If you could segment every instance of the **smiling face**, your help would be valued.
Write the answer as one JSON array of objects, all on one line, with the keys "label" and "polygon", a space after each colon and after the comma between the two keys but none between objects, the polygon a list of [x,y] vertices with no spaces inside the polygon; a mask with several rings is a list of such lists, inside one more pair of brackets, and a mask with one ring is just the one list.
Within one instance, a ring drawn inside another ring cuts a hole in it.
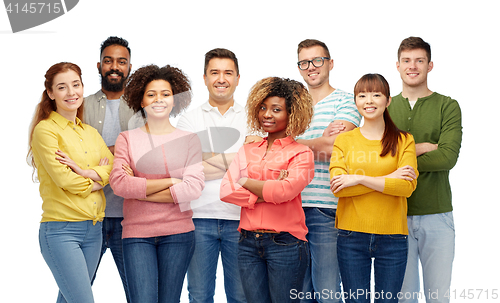
[{"label": "smiling face", "polygon": [[209,61],[204,79],[206,85],[209,92],[209,101],[214,106],[227,103],[228,102],[234,102],[233,96],[235,90],[239,83],[240,76],[237,72],[234,62],[228,58],[214,58]]},{"label": "smiling face", "polygon": [[404,85],[411,87],[427,87],[427,74],[432,70],[433,66],[433,62],[428,59],[426,51],[423,49],[415,49],[411,50],[402,51],[398,62],[397,63],[397,68],[399,72]]},{"label": "smiling face", "polygon": [[383,119],[384,112],[391,102],[391,98],[386,96],[380,92],[359,92],[355,97],[355,101],[357,108],[360,113],[366,120],[370,120]]},{"label": "smiling face", "polygon": [[258,114],[258,118],[261,126],[264,131],[267,132],[275,138],[282,138],[286,137],[286,130],[288,123],[288,114],[286,106],[286,102],[285,98],[273,96],[274,97],[269,97],[264,100],[261,105]]},{"label": "smiling face", "polygon": [[80,77],[74,70],[67,70],[56,75],[54,78],[52,87],[47,92],[50,98],[55,101],[56,107],[56,111],[64,117],[71,121],[74,121],[78,108],[83,104],[83,85]]},{"label": "smiling face", "polygon": [[141,105],[147,113],[148,120],[153,119],[161,119],[168,118],[174,106],[174,99],[172,89],[170,83],[164,80],[154,80],[147,84]]},{"label": "smiling face", "polygon": [[97,65],[101,78],[102,87],[104,91],[118,92],[123,90],[125,86],[125,83],[129,75],[131,67],[130,60],[130,55],[127,49],[120,45],[110,45],[104,49],[101,58]]},{"label": "smiling face", "polygon": [[[334,64],[332,59],[328,60],[325,60],[323,66],[317,67],[310,63],[308,69],[302,70],[298,69],[300,73],[310,89],[313,88],[320,87],[326,83],[327,85],[329,81],[329,73],[333,68]],[[311,60],[315,58],[322,57],[327,57],[327,54],[322,46],[317,45],[307,48],[303,48],[298,55],[298,61],[307,60]]]}]

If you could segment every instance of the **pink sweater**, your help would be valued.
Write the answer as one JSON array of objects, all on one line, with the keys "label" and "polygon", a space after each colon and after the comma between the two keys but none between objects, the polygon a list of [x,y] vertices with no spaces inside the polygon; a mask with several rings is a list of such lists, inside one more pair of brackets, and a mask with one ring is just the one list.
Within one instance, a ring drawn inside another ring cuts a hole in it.
[{"label": "pink sweater", "polygon": [[[194,230],[194,225],[192,221],[192,212],[185,204],[181,211],[179,203],[187,203],[199,197],[204,187],[204,178],[202,162],[202,154],[200,140],[196,134],[176,129],[175,131],[167,135],[150,135],[138,128],[120,134],[115,143],[115,158],[110,178],[110,184],[115,194],[124,197],[124,219],[122,223],[123,229],[122,238],[144,238],[184,233]],[[183,181],[170,187],[171,193],[175,203],[163,203],[142,201],[136,200],[146,198],[146,179],[161,179],[163,178],[177,178]],[[127,164],[134,170],[134,177],[128,176],[122,168],[122,164]]]}]

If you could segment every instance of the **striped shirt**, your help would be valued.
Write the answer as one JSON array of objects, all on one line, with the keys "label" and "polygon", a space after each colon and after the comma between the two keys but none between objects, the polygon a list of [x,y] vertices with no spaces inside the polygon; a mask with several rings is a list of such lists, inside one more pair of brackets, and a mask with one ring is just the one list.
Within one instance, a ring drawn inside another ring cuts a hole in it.
[{"label": "striped shirt", "polygon": [[[337,89],[314,106],[314,115],[310,126],[298,139],[305,139],[307,140],[317,138],[322,136],[324,131],[331,122],[337,120],[344,120],[352,123],[358,127],[362,117],[357,110],[354,100],[353,94]],[[334,196],[330,190],[329,162],[319,162],[315,161],[315,175],[313,180],[302,192],[302,203],[303,207],[337,208],[338,198]]]}]

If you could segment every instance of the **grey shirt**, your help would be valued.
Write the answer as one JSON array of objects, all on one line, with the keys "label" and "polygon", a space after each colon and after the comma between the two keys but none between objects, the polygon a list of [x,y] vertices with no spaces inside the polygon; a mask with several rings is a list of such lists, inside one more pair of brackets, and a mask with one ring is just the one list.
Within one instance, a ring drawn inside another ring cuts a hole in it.
[{"label": "grey shirt", "polygon": [[[108,100],[102,89],[97,92],[85,98],[84,109],[84,122],[97,129],[105,141],[108,146],[113,146],[116,139],[120,132],[139,127],[144,125],[144,121],[139,113],[135,114],[128,106],[121,96],[118,104],[112,100]],[[109,184],[108,185],[103,189],[106,199],[105,217],[123,217],[123,198],[114,194]],[[112,119],[115,121],[108,121],[105,119]]]}]

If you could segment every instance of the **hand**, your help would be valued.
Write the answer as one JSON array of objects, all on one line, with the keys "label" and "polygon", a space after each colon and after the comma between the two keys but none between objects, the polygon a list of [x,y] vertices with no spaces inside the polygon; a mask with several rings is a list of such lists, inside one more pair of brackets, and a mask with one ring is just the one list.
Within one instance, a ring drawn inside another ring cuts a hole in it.
[{"label": "hand", "polygon": [[427,142],[422,142],[424,143],[419,143],[415,145],[416,149],[416,153],[417,157],[421,155],[438,149],[438,144],[435,144]]},{"label": "hand", "polygon": [[346,128],[344,124],[341,122],[331,122],[324,131],[322,136],[327,137],[338,134]]},{"label": "hand", "polygon": [[345,188],[353,186],[360,184],[360,183],[364,176],[358,175],[338,175],[333,177],[330,181],[330,188],[333,193],[336,193]]},{"label": "hand", "polygon": [[288,172],[287,170],[282,170],[281,169],[280,174],[277,179],[279,181],[283,180],[287,178],[289,173]]},{"label": "hand", "polygon": [[100,183],[94,182],[92,188],[91,192],[92,190],[92,192],[102,189],[103,187]]},{"label": "hand", "polygon": [[127,175],[131,177],[134,177],[134,173],[132,169],[129,165],[125,164],[122,164],[122,168]]},{"label": "hand", "polygon": [[241,186],[243,187],[246,182],[248,179],[249,178],[244,177],[242,178],[240,178],[237,183]]},{"label": "hand", "polygon": [[390,174],[385,177],[387,178],[393,178],[411,181],[417,178],[414,168],[408,165],[406,165],[406,166],[398,168],[397,170]]},{"label": "hand", "polygon": [[101,159],[100,160],[98,165],[100,166],[104,166],[109,165],[109,159],[106,157],[105,157]]},{"label": "hand", "polygon": [[84,170],[83,170],[70,158],[63,152],[57,149],[56,154],[56,155],[60,157],[56,157],[56,158],[61,164],[66,165],[72,169],[76,174],[86,177],[84,174]]}]

